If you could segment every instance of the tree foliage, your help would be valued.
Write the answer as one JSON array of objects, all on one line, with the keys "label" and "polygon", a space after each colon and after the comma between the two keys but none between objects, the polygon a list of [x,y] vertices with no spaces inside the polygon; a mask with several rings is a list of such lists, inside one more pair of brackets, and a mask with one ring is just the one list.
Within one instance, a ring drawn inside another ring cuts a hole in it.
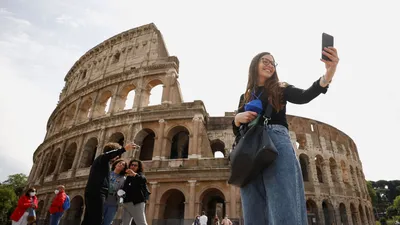
[{"label": "tree foliage", "polygon": [[372,185],[371,181],[367,181],[367,186],[368,192],[372,202],[373,203],[371,204],[375,206],[377,202],[377,194],[375,190]]},{"label": "tree foliage", "polygon": [[10,224],[10,222],[9,218],[16,206],[19,198],[22,195],[25,188],[27,184],[27,176],[21,173],[19,174],[9,175],[7,180],[1,183],[0,186],[0,224]]},{"label": "tree foliage", "polygon": [[19,173],[20,174],[9,175],[7,180],[0,185],[12,188],[15,192],[15,193],[18,197],[22,195],[23,193],[23,191],[27,184],[27,177],[25,174]]}]

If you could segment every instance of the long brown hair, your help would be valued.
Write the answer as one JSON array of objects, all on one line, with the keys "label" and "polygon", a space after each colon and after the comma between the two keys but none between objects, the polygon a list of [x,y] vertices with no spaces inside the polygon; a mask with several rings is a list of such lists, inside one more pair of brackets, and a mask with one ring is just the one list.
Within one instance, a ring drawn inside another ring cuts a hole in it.
[{"label": "long brown hair", "polygon": [[[283,94],[283,89],[287,84],[279,81],[279,80],[275,67],[275,70],[272,76],[266,80],[264,86],[268,93],[268,102],[272,105],[275,110],[279,112],[284,107]],[[266,55],[270,55],[273,57],[269,52],[263,52],[256,55],[252,60],[249,68],[248,81],[245,93],[244,100],[243,104],[249,102],[251,97],[251,93],[258,85],[258,66],[260,61],[262,57]]]}]

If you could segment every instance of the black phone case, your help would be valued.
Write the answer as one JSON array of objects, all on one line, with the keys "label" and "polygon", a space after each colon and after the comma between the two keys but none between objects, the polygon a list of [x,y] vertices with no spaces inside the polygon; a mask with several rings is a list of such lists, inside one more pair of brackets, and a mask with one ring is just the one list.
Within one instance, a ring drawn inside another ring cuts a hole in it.
[{"label": "black phone case", "polygon": [[[322,51],[323,51],[325,47],[333,47],[334,45],[334,37],[328,34],[324,33],[322,35]],[[330,59],[321,53],[322,55],[322,59],[329,61],[331,61]]]}]

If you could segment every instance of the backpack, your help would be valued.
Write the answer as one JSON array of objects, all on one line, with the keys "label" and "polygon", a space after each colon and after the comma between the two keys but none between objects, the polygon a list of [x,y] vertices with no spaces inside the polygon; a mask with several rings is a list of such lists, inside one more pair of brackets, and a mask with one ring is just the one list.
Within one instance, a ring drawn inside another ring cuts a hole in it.
[{"label": "backpack", "polygon": [[70,207],[70,199],[68,195],[66,195],[66,198],[62,206],[63,210],[65,211],[69,209]]}]

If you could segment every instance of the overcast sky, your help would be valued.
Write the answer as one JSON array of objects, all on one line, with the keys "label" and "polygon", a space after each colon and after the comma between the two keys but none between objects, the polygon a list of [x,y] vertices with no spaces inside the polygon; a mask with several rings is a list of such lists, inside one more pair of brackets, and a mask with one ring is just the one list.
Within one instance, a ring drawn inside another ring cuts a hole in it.
[{"label": "overcast sky", "polygon": [[28,174],[32,165],[32,154],[44,138],[47,120],[56,106],[59,95],[64,85],[64,77],[76,60],[88,50],[108,38],[123,31],[153,22],[162,33],[170,54],[178,57],[180,61],[180,83],[184,101],[203,100],[210,115],[217,116],[236,109],[239,97],[246,85],[248,67],[253,56],[262,51],[271,51],[278,63],[277,71],[281,80],[306,89],[324,73],[324,65],[320,61],[321,33],[326,32],[335,36],[335,45],[338,49],[340,60],[336,75],[327,94],[319,97],[307,105],[287,105],[288,114],[312,118],[336,127],[350,136],[357,144],[365,175],[368,180],[389,179],[400,179],[398,166],[399,158],[398,130],[400,122],[399,92],[394,89],[399,81],[400,38],[398,4],[394,1],[272,1],[134,1],[72,0],[68,1],[54,0],[0,0],[0,182],[9,175],[20,172]]}]

